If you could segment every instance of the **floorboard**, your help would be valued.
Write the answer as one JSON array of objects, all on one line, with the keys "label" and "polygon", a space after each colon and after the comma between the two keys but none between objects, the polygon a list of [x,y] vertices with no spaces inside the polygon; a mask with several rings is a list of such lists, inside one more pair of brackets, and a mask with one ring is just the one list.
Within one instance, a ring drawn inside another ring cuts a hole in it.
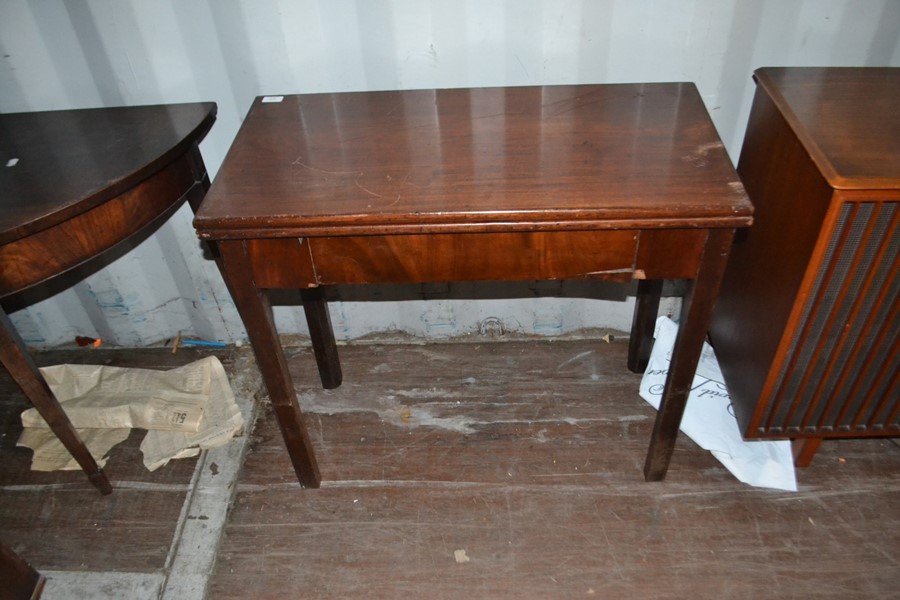
[{"label": "floorboard", "polygon": [[[212,599],[279,598],[724,598],[900,598],[900,448],[894,439],[826,441],[810,468],[798,471],[798,493],[751,488],[736,481],[713,457],[682,436],[665,483],[644,483],[641,471],[655,411],[636,394],[640,377],[625,371],[625,342],[520,340],[508,342],[428,344],[358,344],[340,347],[345,383],[335,391],[320,389],[314,360],[307,348],[289,348],[289,362],[324,476],[321,490],[303,490],[296,482],[270,409],[262,402],[209,581],[189,582]],[[79,472],[44,474],[28,472],[29,451],[14,448],[25,400],[7,377],[0,379],[0,538],[40,571],[84,574],[76,583],[88,598],[93,584],[158,593],[167,578],[169,560],[185,518],[203,519],[212,505],[197,513],[183,510],[188,491],[207,499],[209,477],[195,477],[195,459],[176,462],[150,474],[141,465],[139,432],[113,451],[107,470],[116,490],[110,497],[100,497]],[[201,356],[191,350],[172,357],[168,350],[79,351],[39,354],[42,364],[83,361],[167,369]],[[254,364],[245,348],[221,354],[234,386],[259,386]]]},{"label": "floorboard", "polygon": [[[113,449],[105,470],[115,490],[110,496],[101,496],[80,471],[40,473],[30,471],[31,450],[14,446],[21,432],[19,414],[30,405],[5,373],[0,385],[0,420],[2,424],[0,482],[0,537],[39,570],[151,573],[165,568],[186,495],[190,489],[197,458],[176,460],[152,473],[144,468],[139,446],[145,432],[135,429],[126,441]],[[170,369],[211,354],[186,348],[174,355],[167,349],[115,350],[81,349],[77,351],[40,352],[36,358],[40,365],[67,363],[102,364],[140,368]],[[233,349],[216,353],[228,368],[233,364]]]},{"label": "floorboard", "polygon": [[637,598],[870,598],[900,594],[900,544],[895,532],[900,520],[900,448],[889,440],[826,442],[812,467],[800,473],[798,494],[755,489],[739,483],[708,454],[686,439],[680,439],[665,483],[644,483],[641,472],[654,411],[637,396],[638,376],[625,372],[626,344],[597,341],[559,342],[528,341],[511,343],[341,347],[345,383],[335,391],[318,389],[313,359],[303,351],[289,359],[323,472],[323,489],[302,491],[294,480],[271,413],[265,410],[254,431],[210,590],[210,598],[401,598]]}]

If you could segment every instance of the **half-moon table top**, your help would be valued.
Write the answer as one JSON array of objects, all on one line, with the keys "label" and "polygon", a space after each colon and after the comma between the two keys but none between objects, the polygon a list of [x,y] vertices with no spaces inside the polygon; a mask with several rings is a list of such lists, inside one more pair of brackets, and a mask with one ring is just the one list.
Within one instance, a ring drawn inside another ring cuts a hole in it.
[{"label": "half-moon table top", "polygon": [[216,107],[214,103],[179,104],[0,114],[0,244],[5,244],[58,224],[114,198],[160,170],[202,139],[215,121]]},{"label": "half-moon table top", "polygon": [[216,119],[215,103],[182,104],[0,114],[0,298],[12,294],[62,274],[130,240],[136,240],[139,233],[148,232],[179,207],[186,198],[197,205],[206,188],[196,187],[207,177],[198,146]]}]

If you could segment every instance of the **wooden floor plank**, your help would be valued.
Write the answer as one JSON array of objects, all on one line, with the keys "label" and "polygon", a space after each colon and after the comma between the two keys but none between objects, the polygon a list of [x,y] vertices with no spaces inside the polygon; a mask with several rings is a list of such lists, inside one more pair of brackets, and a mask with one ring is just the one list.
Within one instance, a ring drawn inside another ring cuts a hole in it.
[{"label": "wooden floor plank", "polygon": [[[196,463],[196,458],[177,460],[152,473],[144,468],[139,446],[145,432],[135,429],[126,441],[113,449],[105,469],[114,487],[114,493],[108,496],[99,495],[81,471],[41,473],[30,471],[31,450],[14,447],[22,428],[18,415],[30,405],[3,371],[0,381],[0,414],[3,428],[0,442],[0,538],[23,555],[38,569],[68,571],[117,571],[139,573],[156,572],[165,567],[183,503],[190,486]],[[141,368],[170,369],[196,360],[211,353],[189,349],[173,355],[170,349],[126,350],[87,349],[38,353],[36,358],[40,366],[64,363],[103,364]],[[231,364],[233,350],[216,353],[226,366]]]},{"label": "wooden floor plank", "polygon": [[[887,556],[878,548],[896,548],[893,533],[882,528],[874,516],[856,514],[855,502],[844,500],[828,508],[780,499],[762,513],[738,492],[680,491],[675,494],[646,493],[635,486],[627,491],[600,488],[524,489],[513,486],[491,486],[436,490],[424,483],[418,486],[323,489],[298,502],[296,490],[267,491],[264,499],[240,493],[219,561],[211,598],[284,597],[344,598],[350,597],[505,598],[581,597],[593,589],[604,598],[633,597],[701,598],[800,597],[859,598],[888,597],[897,584],[896,553]],[[454,551],[464,549],[471,562],[457,565]],[[874,502],[891,502],[895,491],[872,496]],[[835,511],[849,513],[838,526],[832,520]],[[895,515],[881,523],[897,526]],[[835,532],[851,537],[846,541],[836,538]]]},{"label": "wooden floor plank", "polygon": [[[900,449],[888,439],[826,443],[812,467],[800,473],[800,493],[753,489],[738,482],[706,452],[681,438],[666,482],[645,483],[641,471],[654,411],[637,396],[638,377],[624,371],[626,345],[591,341],[415,346],[354,346],[341,348],[345,377],[339,390],[318,389],[314,361],[303,351],[289,359],[322,469],[323,489],[303,490],[296,484],[271,413],[266,411],[255,429],[215,572],[210,597],[421,598],[723,598],[859,598],[888,597],[900,588],[900,546],[893,532],[900,523]],[[463,550],[470,561],[458,564],[454,552]]]},{"label": "wooden floor plank", "polygon": [[[344,350],[345,383],[336,390],[320,390],[307,359],[291,360],[301,404],[307,415],[325,481],[397,479],[510,482],[512,478],[540,483],[601,481],[612,473],[624,472],[643,482],[641,470],[655,411],[635,394],[641,377],[624,370],[625,343],[535,343],[468,345],[447,351],[438,346],[375,347],[349,347]],[[274,467],[288,464],[274,420],[265,418],[254,433],[260,440],[247,460],[244,481],[261,483],[267,477],[290,478],[290,471]],[[700,455],[699,462],[672,467],[690,472],[718,465],[709,455]],[[256,468],[257,461],[272,468]]]},{"label": "wooden floor plank", "polygon": [[[638,377],[625,371],[626,345],[592,340],[557,342],[533,341],[421,345],[353,345],[340,348],[346,381],[338,390],[321,390],[313,358],[307,349],[291,349],[289,362],[323,472],[323,488],[304,491],[296,481],[271,412],[264,403],[238,483],[208,598],[576,598],[887,598],[900,591],[900,543],[895,533],[900,523],[900,449],[895,440],[846,440],[824,443],[812,466],[798,472],[799,493],[754,489],[738,482],[706,452],[680,438],[666,482],[647,484],[641,472],[654,412],[637,394]],[[175,463],[149,475],[140,464],[139,433],[113,452],[108,469],[116,489],[103,498],[78,474],[31,474],[27,469],[29,451],[13,448],[24,400],[8,380],[0,379],[0,537],[40,570],[117,572],[126,577],[160,576],[193,471],[194,460]],[[176,366],[163,350],[75,356],[159,368]]]}]

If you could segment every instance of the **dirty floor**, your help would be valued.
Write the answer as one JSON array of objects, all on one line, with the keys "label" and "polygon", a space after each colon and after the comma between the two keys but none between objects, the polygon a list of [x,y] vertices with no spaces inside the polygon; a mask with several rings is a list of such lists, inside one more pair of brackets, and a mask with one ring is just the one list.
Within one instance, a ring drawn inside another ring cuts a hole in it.
[{"label": "dirty floor", "polygon": [[[245,414],[256,424],[232,445],[146,473],[140,463],[139,431],[112,453],[107,471],[116,488],[110,497],[99,496],[78,473],[35,474],[28,471],[29,451],[14,447],[25,400],[5,375],[0,381],[0,538],[50,579],[44,598],[403,598],[887,598],[900,596],[900,447],[895,440],[853,440],[825,442],[810,468],[798,471],[798,493],[756,489],[739,483],[710,455],[682,436],[665,483],[645,483],[640,473],[655,411],[636,394],[640,377],[625,370],[626,342],[585,339],[564,341],[525,340],[418,345],[363,343],[340,347],[345,384],[331,392],[318,388],[314,359],[305,347],[287,350],[324,479],[320,490],[303,490],[297,485],[247,348],[220,351]],[[40,363],[88,362],[170,369],[202,354],[161,349],[78,351],[40,353]]]}]

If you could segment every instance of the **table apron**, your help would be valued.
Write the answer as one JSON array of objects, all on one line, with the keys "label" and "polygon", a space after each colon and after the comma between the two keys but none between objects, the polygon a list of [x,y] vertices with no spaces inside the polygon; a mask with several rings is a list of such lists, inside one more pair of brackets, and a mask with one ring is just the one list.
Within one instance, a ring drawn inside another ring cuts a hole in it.
[{"label": "table apron", "polygon": [[188,198],[205,174],[196,172],[196,158],[187,152],[157,173],[134,187],[88,211],[73,217],[58,225],[0,246],[0,297],[20,291],[28,287],[57,276],[122,243],[141,230],[167,218]]},{"label": "table apron", "polygon": [[591,278],[618,281],[651,278],[694,278],[709,231],[702,229],[675,229],[645,230],[624,229],[616,230],[370,235],[302,238],[251,239],[244,243],[253,271],[254,280],[258,288],[308,288],[320,285],[462,281],[570,279]]}]

